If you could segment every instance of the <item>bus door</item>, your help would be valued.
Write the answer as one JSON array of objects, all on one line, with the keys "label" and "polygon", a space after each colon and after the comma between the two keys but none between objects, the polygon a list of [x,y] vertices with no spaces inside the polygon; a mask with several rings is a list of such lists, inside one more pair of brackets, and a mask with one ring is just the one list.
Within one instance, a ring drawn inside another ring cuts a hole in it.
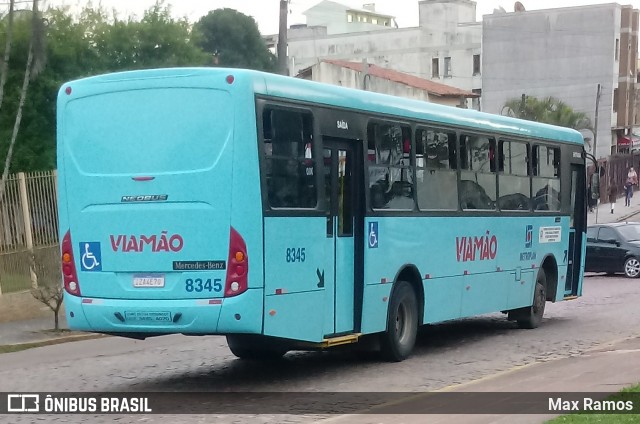
[{"label": "bus door", "polygon": [[565,296],[577,296],[581,277],[582,259],[582,248],[586,222],[586,190],[585,169],[584,164],[571,164],[571,210],[570,221],[567,272],[565,286]]},{"label": "bus door", "polygon": [[355,280],[357,249],[358,243],[354,242],[360,221],[361,189],[361,166],[362,158],[359,152],[359,142],[325,137],[323,151],[327,210],[325,276],[325,320],[324,327],[325,335],[353,332],[356,327],[355,315],[357,311],[354,305],[357,301]]}]

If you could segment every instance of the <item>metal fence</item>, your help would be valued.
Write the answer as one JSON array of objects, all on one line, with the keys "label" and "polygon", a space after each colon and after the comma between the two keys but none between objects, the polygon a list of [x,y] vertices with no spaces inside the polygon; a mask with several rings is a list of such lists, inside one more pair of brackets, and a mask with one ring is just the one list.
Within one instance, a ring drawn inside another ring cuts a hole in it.
[{"label": "metal fence", "polygon": [[60,282],[57,201],[57,189],[56,170],[44,172],[19,173],[8,178],[3,195],[0,199],[0,294],[36,288],[39,284],[56,284]]},{"label": "metal fence", "polygon": [[[612,184],[617,186],[618,197],[623,197],[623,187],[626,180],[629,168],[633,167],[637,172],[640,168],[640,154],[633,152],[631,154],[617,155],[612,155],[606,158],[599,159],[598,162],[600,177],[599,197],[601,203],[609,203],[609,198],[608,193]],[[595,172],[595,166],[591,165],[588,170],[589,182],[591,174]]]}]

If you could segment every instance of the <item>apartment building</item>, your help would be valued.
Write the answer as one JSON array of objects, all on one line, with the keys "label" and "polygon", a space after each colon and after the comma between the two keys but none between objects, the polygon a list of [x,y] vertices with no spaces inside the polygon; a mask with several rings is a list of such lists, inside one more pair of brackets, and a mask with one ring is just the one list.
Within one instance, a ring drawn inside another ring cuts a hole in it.
[{"label": "apartment building", "polygon": [[[584,133],[589,144],[588,150],[599,158],[640,148],[639,139],[633,136],[634,127],[638,127],[638,34],[639,12],[632,7],[612,3],[606,4],[487,15],[483,16],[482,41],[482,109],[492,113],[502,113],[506,100],[528,96],[542,97],[553,96],[590,117],[595,131],[597,103],[597,135],[587,129]],[[597,151],[593,150],[595,137]]]}]

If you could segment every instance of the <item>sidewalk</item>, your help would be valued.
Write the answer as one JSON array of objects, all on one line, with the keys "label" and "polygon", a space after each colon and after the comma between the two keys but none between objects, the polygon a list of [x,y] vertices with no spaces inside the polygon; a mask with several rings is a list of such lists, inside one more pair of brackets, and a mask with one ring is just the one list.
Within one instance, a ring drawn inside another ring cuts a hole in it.
[{"label": "sidewalk", "polygon": [[[53,315],[49,317],[18,321],[13,321],[0,323],[0,346],[42,342],[52,339],[58,339],[62,337],[67,337],[71,335],[78,335],[75,333],[57,334],[53,332],[54,324],[54,320]],[[62,329],[67,329],[66,318],[61,313],[60,317],[59,326]]]},{"label": "sidewalk", "polygon": [[599,203],[598,207],[594,208],[593,212],[588,212],[587,217],[588,225],[616,222],[631,221],[636,221],[640,222],[640,192],[639,190],[631,201],[631,206],[624,206],[625,201],[624,197],[619,198],[616,202],[613,215],[611,212],[611,203]]}]

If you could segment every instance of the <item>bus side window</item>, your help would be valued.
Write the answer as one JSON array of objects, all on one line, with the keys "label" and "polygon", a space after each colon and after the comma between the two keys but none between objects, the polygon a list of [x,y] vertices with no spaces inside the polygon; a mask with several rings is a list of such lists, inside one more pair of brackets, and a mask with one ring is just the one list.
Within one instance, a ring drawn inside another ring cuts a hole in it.
[{"label": "bus side window", "polygon": [[377,123],[370,123],[367,130],[368,142],[368,161],[370,200],[372,209],[414,210],[413,192],[413,172],[410,161],[411,153],[411,135],[409,127],[397,124]]},{"label": "bus side window", "polygon": [[417,129],[416,134],[416,187],[419,210],[457,210],[458,196],[456,161],[456,132],[434,129]]},{"label": "bus side window", "polygon": [[533,163],[534,175],[532,179],[532,185],[534,196],[533,198],[534,210],[542,210],[559,211],[561,207],[560,202],[560,177],[559,173],[560,165],[560,149],[536,144],[533,148]]},{"label": "bus side window", "polygon": [[499,168],[501,172],[498,180],[499,184],[499,192],[498,205],[501,210],[530,210],[530,182],[528,168],[528,144],[522,142],[508,141],[501,140],[499,143]]},{"label": "bus side window", "polygon": [[461,162],[460,167],[461,171],[460,176],[460,191],[461,205],[462,209],[478,209],[491,210],[495,209],[496,201],[496,183],[495,160],[496,142],[493,137],[478,135],[461,135],[460,140],[460,152]]},{"label": "bus side window", "polygon": [[[317,203],[317,196],[315,178],[315,160],[313,156],[312,141],[312,117],[310,113],[276,109],[272,110],[266,109],[263,116],[264,150],[265,154],[266,182],[269,204],[273,208],[315,208]],[[272,138],[267,140],[267,134]]]}]

